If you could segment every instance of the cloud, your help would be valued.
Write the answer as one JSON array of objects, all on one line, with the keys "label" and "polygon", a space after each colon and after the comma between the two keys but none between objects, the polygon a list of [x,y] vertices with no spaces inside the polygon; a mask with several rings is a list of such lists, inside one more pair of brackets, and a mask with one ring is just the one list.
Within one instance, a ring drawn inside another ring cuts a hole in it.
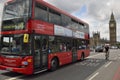
[{"label": "cloud", "polygon": [[43,0],[45,1],[52,4],[57,7],[70,13],[71,13],[80,9],[83,4],[84,2],[85,4],[85,0]]},{"label": "cloud", "polygon": [[0,0],[0,3],[2,3],[6,0]]},{"label": "cloud", "polygon": [[[120,7],[119,9],[120,5],[119,7],[120,0],[103,0],[105,1],[97,0],[44,0],[49,3],[50,3],[59,8],[66,11],[71,14],[85,21],[89,24],[90,28],[90,33],[92,36],[92,32],[95,31],[99,31],[101,36],[101,38],[107,38],[109,41],[109,22],[111,14],[113,11],[116,20],[117,26],[117,41],[120,41],[120,31],[119,33],[120,27],[119,28],[120,24]],[[82,10],[84,5],[85,5],[86,9],[86,11],[82,12],[82,15],[80,11]]]}]

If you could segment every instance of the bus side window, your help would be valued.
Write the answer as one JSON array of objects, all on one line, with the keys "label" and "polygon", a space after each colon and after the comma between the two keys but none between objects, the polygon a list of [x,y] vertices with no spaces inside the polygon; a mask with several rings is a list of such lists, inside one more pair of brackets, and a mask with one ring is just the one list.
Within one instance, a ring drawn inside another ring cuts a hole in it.
[{"label": "bus side window", "polygon": [[59,45],[60,48],[59,48],[61,52],[62,50],[63,45],[60,43],[60,47]]},{"label": "bus side window", "polygon": [[66,44],[64,43],[60,43],[60,51],[66,51]]},{"label": "bus side window", "polygon": [[53,36],[49,36],[49,42],[48,51],[49,53],[54,52],[54,44],[55,42],[54,41],[55,37]]},{"label": "bus side window", "polygon": [[69,51],[73,50],[72,49],[71,41],[69,40],[67,40],[66,46],[66,50]]}]

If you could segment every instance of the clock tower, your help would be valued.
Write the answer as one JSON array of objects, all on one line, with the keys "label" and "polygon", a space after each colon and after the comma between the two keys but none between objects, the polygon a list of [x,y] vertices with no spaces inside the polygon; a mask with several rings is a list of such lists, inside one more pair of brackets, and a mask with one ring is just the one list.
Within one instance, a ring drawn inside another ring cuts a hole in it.
[{"label": "clock tower", "polygon": [[113,12],[112,11],[111,17],[109,23],[109,31],[110,39],[110,43],[112,46],[116,45],[116,23]]}]

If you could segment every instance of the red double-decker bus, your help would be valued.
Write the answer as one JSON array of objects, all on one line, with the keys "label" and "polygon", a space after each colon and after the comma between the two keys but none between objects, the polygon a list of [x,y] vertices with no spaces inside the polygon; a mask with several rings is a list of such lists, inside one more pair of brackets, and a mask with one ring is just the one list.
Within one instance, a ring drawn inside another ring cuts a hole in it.
[{"label": "red double-decker bus", "polygon": [[60,66],[77,61],[78,60],[84,60],[85,57],[89,56],[90,51],[89,48],[89,28],[88,24],[73,16],[49,4],[41,0],[8,0],[8,1],[5,5],[3,10],[2,21],[0,36],[0,70],[6,70],[14,72],[16,72],[29,75],[37,73],[48,70],[54,71],[55,70]]}]

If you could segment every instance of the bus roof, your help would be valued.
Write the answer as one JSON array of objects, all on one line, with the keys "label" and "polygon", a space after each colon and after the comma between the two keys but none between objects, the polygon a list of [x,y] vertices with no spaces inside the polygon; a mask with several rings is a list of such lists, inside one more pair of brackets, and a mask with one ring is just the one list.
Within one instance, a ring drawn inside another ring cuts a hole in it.
[{"label": "bus roof", "polygon": [[[81,23],[83,23],[87,25],[88,25],[89,24],[81,20],[74,16],[73,16],[70,14],[54,6],[42,0],[36,0],[36,1],[41,3],[41,4],[50,8],[60,13],[70,17],[71,18]],[[88,27],[89,26],[87,26],[87,27]]]}]

